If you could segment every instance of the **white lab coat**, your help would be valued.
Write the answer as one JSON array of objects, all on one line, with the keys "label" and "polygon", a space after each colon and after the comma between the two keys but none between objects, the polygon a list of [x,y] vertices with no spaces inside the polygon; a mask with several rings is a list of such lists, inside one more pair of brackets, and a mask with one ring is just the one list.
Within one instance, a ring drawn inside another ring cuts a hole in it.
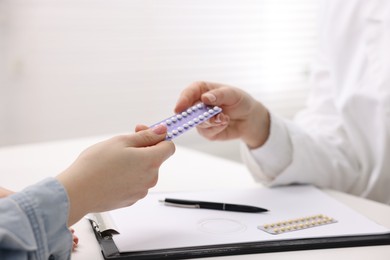
[{"label": "white lab coat", "polygon": [[281,185],[293,183],[311,183],[318,186],[340,190],[390,204],[390,0],[326,0],[323,5],[320,29],[318,54],[313,65],[311,76],[311,91],[306,108],[297,115],[293,123],[271,114],[271,134],[266,143],[259,149],[250,150],[243,144],[242,151],[244,161],[256,179],[270,185]]}]

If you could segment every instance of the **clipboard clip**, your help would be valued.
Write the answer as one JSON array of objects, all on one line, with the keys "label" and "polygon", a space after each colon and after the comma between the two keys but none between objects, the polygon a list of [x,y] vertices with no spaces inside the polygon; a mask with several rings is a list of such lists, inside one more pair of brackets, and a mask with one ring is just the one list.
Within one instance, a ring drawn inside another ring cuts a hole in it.
[{"label": "clipboard clip", "polygon": [[86,217],[90,222],[93,229],[94,229],[95,233],[99,235],[102,239],[105,239],[112,238],[113,235],[119,234],[119,233],[115,228],[110,226],[110,223],[105,223],[108,222],[107,216],[103,216],[99,213],[95,213],[97,214],[88,214]]},{"label": "clipboard clip", "polygon": [[96,234],[98,234],[102,239],[103,237],[101,231],[100,233],[100,228],[98,223],[92,219],[88,219],[90,222],[92,227]]}]

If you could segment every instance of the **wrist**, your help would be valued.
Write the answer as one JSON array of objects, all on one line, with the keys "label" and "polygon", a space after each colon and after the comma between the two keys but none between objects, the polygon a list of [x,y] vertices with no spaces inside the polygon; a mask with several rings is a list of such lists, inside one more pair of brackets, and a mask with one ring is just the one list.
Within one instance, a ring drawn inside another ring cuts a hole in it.
[{"label": "wrist", "polygon": [[79,184],[79,180],[72,179],[72,177],[77,178],[80,176],[69,174],[69,169],[57,176],[56,179],[61,183],[65,190],[67,194],[69,203],[68,226],[75,224],[79,220],[86,214],[88,213],[88,207],[91,205],[83,205],[89,195],[87,191],[78,185]]},{"label": "wrist", "polygon": [[6,197],[14,193],[16,193],[12,191],[4,188],[2,187],[0,187],[0,198]]},{"label": "wrist", "polygon": [[270,132],[270,116],[268,111],[260,102],[256,102],[252,111],[250,111],[250,115],[246,121],[243,128],[244,132],[242,139],[245,144],[251,149],[255,149],[261,147],[267,140],[269,136]]}]

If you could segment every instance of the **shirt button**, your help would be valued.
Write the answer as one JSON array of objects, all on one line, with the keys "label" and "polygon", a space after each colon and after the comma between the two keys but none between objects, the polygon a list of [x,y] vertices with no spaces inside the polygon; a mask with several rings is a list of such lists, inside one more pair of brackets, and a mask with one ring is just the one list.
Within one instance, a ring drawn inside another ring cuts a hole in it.
[{"label": "shirt button", "polygon": [[54,255],[50,255],[48,259],[49,260],[55,260],[55,256]]}]

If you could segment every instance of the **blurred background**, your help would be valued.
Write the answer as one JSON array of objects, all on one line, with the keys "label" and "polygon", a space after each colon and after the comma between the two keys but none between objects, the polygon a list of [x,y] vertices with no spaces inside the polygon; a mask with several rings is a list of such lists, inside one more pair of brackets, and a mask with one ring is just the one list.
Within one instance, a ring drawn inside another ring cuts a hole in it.
[{"label": "blurred background", "polygon": [[[4,146],[128,132],[133,132],[135,125],[139,123],[150,125],[172,115],[174,106],[181,90],[192,82],[201,80],[224,83],[242,88],[270,107],[277,114],[290,118],[305,105],[305,99],[308,92],[307,77],[310,72],[310,63],[316,44],[318,0],[312,0],[89,0],[0,0],[0,146]],[[200,138],[194,130],[175,140],[177,144],[239,161],[238,141],[220,142],[210,142]]]}]

